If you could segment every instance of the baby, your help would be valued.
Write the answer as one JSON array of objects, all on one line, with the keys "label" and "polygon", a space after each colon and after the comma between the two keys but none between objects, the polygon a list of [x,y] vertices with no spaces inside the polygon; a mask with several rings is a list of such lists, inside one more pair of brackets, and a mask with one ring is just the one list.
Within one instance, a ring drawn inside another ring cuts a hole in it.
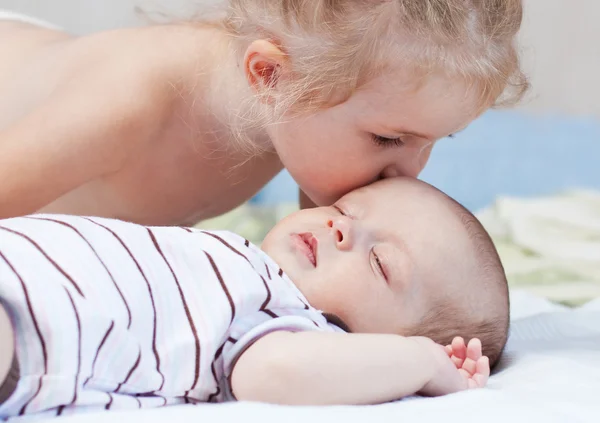
[{"label": "baby", "polygon": [[84,410],[153,407],[185,403],[248,400],[287,404],[372,404],[399,399],[412,394],[441,395],[484,386],[506,342],[509,319],[507,284],[501,263],[489,236],[473,215],[453,200],[427,184],[408,178],[390,178],[347,194],[333,206],[300,211],[282,220],[266,237],[262,250],[235,234],[177,227],[159,228],[97,218],[40,215],[0,221],[0,301],[5,310],[0,321],[3,351],[0,363],[0,418],[42,412],[59,415]]}]

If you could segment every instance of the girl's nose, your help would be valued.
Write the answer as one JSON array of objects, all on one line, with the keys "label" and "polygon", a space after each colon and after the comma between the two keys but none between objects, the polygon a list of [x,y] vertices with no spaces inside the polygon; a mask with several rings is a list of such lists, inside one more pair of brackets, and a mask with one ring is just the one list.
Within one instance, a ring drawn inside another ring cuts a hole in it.
[{"label": "girl's nose", "polygon": [[425,146],[421,149],[417,151],[413,151],[402,156],[392,163],[391,163],[385,168],[381,174],[382,178],[389,178],[401,176],[405,176],[415,178],[419,176],[419,175],[426,165],[429,159],[433,145],[433,142]]}]

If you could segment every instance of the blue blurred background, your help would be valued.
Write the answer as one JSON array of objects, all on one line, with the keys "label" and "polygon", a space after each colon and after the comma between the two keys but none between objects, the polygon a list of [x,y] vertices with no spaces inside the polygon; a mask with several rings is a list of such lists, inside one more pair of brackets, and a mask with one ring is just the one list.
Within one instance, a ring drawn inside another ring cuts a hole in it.
[{"label": "blue blurred background", "polygon": [[[459,201],[474,212],[490,204],[499,195],[526,196],[552,194],[576,187],[600,189],[600,120],[593,118],[570,117],[558,115],[539,115],[509,111],[490,111],[474,122],[465,130],[452,139],[442,139],[434,149],[430,161],[420,178],[439,188]],[[251,201],[256,204],[269,204],[297,201],[298,187],[287,172],[283,172]]]}]

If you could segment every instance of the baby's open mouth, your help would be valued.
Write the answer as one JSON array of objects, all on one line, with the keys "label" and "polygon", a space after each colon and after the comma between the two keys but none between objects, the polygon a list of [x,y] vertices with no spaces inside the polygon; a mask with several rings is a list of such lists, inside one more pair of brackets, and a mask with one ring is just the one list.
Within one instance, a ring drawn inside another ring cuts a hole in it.
[{"label": "baby's open mouth", "polygon": [[298,235],[302,241],[303,241],[307,248],[307,253],[309,259],[315,268],[317,265],[317,250],[318,242],[316,238],[310,233],[303,233]]}]

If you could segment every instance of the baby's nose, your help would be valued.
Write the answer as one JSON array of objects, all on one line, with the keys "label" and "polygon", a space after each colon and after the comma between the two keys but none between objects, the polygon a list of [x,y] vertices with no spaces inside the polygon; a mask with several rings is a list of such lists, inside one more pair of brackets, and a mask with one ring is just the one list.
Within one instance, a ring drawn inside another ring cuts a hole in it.
[{"label": "baby's nose", "polygon": [[353,236],[352,219],[346,216],[340,216],[330,221],[330,226],[332,229],[335,244],[338,249],[342,251],[347,251],[351,249],[353,244]]}]

